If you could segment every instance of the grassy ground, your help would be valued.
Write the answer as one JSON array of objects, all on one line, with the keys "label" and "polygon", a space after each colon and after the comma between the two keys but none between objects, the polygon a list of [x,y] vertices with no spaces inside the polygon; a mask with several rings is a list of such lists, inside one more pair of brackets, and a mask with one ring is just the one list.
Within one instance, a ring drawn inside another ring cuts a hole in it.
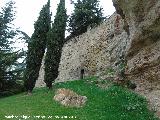
[{"label": "grassy ground", "polygon": [[[0,120],[24,120],[25,117],[31,117],[26,120],[55,120],[62,119],[57,117],[62,117],[66,116],[69,118],[63,118],[63,119],[70,120],[74,119],[77,120],[158,120],[153,115],[153,113],[149,112],[147,108],[147,104],[144,98],[133,93],[123,88],[117,86],[113,86],[106,90],[101,89],[97,87],[93,84],[87,84],[83,81],[79,81],[75,81],[64,83],[57,83],[55,86],[53,91],[48,91],[46,88],[36,89],[33,91],[33,95],[31,96],[26,96],[25,93],[5,98],[0,99]],[[57,103],[53,100],[54,92],[56,88],[67,88],[71,89],[81,95],[83,95],[87,96],[88,100],[85,106],[81,108],[70,108],[64,107]],[[10,119],[5,118],[5,116],[10,116],[13,115],[12,117],[14,116],[14,118]],[[41,117],[38,119],[39,115]],[[15,118],[16,115],[17,118]],[[42,117],[45,116],[45,118]],[[48,118],[51,117],[53,118]]]}]

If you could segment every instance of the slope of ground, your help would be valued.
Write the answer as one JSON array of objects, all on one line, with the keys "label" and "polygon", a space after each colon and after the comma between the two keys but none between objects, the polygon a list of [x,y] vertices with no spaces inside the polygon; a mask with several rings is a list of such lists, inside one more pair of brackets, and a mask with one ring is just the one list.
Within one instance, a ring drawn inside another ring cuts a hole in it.
[{"label": "slope of ground", "polygon": [[[25,93],[1,99],[0,100],[0,120],[20,120],[18,119],[24,120],[25,118],[28,120],[50,120],[63,119],[61,118],[68,120],[72,119],[81,120],[158,120],[158,119],[154,117],[153,113],[148,110],[147,107],[147,103],[144,98],[126,89],[116,86],[112,86],[107,89],[102,89],[98,87],[94,84],[90,82],[86,84],[86,81],[78,80],[80,81],[75,81],[63,83],[58,83],[54,86],[54,90],[53,91],[49,91],[45,88],[43,88],[35,89],[32,96],[26,96]],[[68,88],[78,93],[78,94],[87,96],[88,101],[87,102],[85,106],[80,108],[73,108],[65,107],[61,105],[53,100],[54,92],[54,91],[59,88]],[[8,117],[14,117],[12,118],[5,118],[5,116]]]}]

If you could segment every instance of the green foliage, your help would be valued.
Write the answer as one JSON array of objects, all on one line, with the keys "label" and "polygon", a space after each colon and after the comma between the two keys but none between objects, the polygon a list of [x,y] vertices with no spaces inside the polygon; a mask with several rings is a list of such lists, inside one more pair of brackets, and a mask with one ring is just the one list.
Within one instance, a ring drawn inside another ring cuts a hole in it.
[{"label": "green foliage", "polygon": [[23,84],[17,83],[17,80],[16,82],[14,81],[6,81],[5,87],[6,89],[0,92],[0,98],[1,98],[13,95],[20,93],[22,93],[24,90]]},{"label": "green foliage", "polygon": [[17,34],[18,32],[20,36],[18,39],[25,40],[25,43],[29,43],[31,40],[30,36],[24,32],[20,30],[17,30]]},{"label": "green foliage", "polygon": [[[77,109],[78,108],[73,108],[65,107],[61,105],[53,100],[53,95],[54,97],[53,91],[49,91],[45,88],[37,89],[33,90],[33,95],[31,96],[27,96],[23,94],[18,95],[9,97],[7,98],[0,99],[0,118],[1,120],[5,120],[5,115],[13,115],[11,114],[20,116],[24,115],[31,116],[29,119],[33,120],[37,120],[38,119],[33,117],[33,116],[38,115],[43,116],[53,116],[52,120],[53,119],[56,119],[55,116],[72,116],[76,117],[76,120],[158,120],[158,118],[155,118],[152,112],[150,112],[147,108],[147,104],[146,100],[142,97],[130,91],[121,87],[113,86],[107,90],[103,90],[99,88],[94,85],[88,84],[85,83],[85,81],[80,80],[76,81],[75,81],[63,83],[58,83],[54,86],[55,90],[59,88],[67,88],[72,90],[81,95],[87,96],[87,101],[85,106]],[[17,120],[17,118],[13,118],[12,120]]]},{"label": "green foliage", "polygon": [[2,12],[0,12],[0,40],[1,52],[2,50],[5,51],[9,51],[11,50],[10,45],[11,43],[12,45],[13,41],[11,41],[16,35],[16,33],[13,28],[12,26],[12,22],[14,19],[15,14],[14,7],[13,8],[14,3],[15,2],[11,1],[7,3],[6,3],[5,7],[2,8]]},{"label": "green foliage", "polygon": [[29,40],[28,47],[28,51],[26,61],[26,69],[24,77],[25,81],[24,85],[27,91],[32,91],[35,85],[35,83],[38,77],[41,64],[44,54],[46,46],[47,38],[47,34],[50,28],[51,19],[50,10],[50,2],[49,0],[45,6],[43,6],[43,7],[41,11],[40,10],[40,15],[38,19],[35,23],[34,25],[34,29],[35,29],[30,41]]},{"label": "green foliage", "polygon": [[102,13],[102,9],[103,8],[99,7],[99,1],[97,0],[78,0],[77,3],[74,3],[74,11],[71,15],[69,21],[69,27],[68,31],[70,32],[73,37],[81,34],[85,32],[86,32],[88,27],[92,27],[91,28],[98,24],[102,21],[103,21],[104,18]]},{"label": "green foliage", "polygon": [[11,45],[13,42],[13,38],[16,37],[17,33],[16,30],[14,30],[12,22],[13,22],[15,14],[14,7],[14,3],[15,2],[11,1],[7,3],[6,3],[5,7],[3,7],[1,12],[0,13],[0,97],[2,92],[4,93],[8,90],[11,90],[16,84],[16,80],[20,78],[22,73],[22,69],[21,65],[17,60],[23,56],[24,56],[24,52],[22,51],[13,52]]},{"label": "green foliage", "polygon": [[47,86],[47,87],[51,88],[52,86],[52,81],[53,81],[57,78],[58,74],[58,70],[61,54],[61,53],[65,38],[65,31],[67,18],[65,6],[65,0],[60,0],[60,2],[58,6],[56,15],[54,20],[54,24],[52,25],[52,29],[49,31],[48,36],[47,47],[47,51],[45,61],[45,82]]},{"label": "green foliage", "polygon": [[116,71],[111,67],[107,69],[105,73],[107,75],[113,75],[111,76],[115,75]]},{"label": "green foliage", "polygon": [[98,79],[98,76],[88,76],[90,77],[85,77],[84,80],[95,81]]}]

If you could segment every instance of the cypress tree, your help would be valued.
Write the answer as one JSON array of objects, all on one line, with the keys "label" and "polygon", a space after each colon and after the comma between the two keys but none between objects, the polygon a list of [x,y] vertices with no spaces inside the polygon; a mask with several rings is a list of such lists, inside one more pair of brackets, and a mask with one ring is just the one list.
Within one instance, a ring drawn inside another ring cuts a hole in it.
[{"label": "cypress tree", "polygon": [[35,85],[35,83],[38,77],[41,64],[43,56],[44,56],[46,46],[47,38],[47,32],[49,31],[50,27],[51,20],[50,9],[50,0],[48,0],[47,4],[43,6],[42,11],[41,9],[40,14],[37,21],[36,21],[34,25],[34,30],[35,28],[33,35],[32,33],[31,39],[28,44],[28,51],[26,61],[26,70],[24,75],[24,79],[25,81],[24,85],[27,91],[30,92],[32,91]]},{"label": "cypress tree", "polygon": [[58,6],[56,16],[55,14],[54,24],[52,24],[52,29],[49,31],[48,36],[47,47],[47,51],[45,61],[45,81],[46,85],[48,88],[52,88],[52,82],[57,78],[58,74],[58,69],[61,55],[61,51],[64,43],[65,37],[65,31],[67,18],[65,6],[65,0],[60,0],[60,2]]},{"label": "cypress tree", "polygon": [[74,5],[74,11],[71,15],[69,19],[69,27],[68,32],[70,32],[72,37],[77,36],[87,31],[87,29],[90,25],[91,28],[100,23],[104,19],[103,14],[102,12],[103,8],[99,7],[99,0],[79,0],[75,3],[73,3]]}]

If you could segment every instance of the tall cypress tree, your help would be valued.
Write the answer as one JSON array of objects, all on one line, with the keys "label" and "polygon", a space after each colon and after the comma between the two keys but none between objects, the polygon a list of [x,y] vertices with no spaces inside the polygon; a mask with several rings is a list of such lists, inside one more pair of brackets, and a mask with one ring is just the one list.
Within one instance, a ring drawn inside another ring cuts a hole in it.
[{"label": "tall cypress tree", "polygon": [[47,34],[50,28],[51,19],[50,10],[50,0],[48,0],[47,4],[43,6],[42,10],[40,11],[40,15],[34,25],[34,29],[35,29],[30,41],[28,44],[28,51],[26,61],[26,69],[24,77],[25,81],[24,85],[27,91],[30,92],[32,91],[35,85],[35,83],[38,77],[41,64],[43,56],[44,56],[46,46],[47,38]]},{"label": "tall cypress tree", "polygon": [[65,37],[65,32],[67,17],[65,6],[65,0],[60,0],[60,2],[58,6],[56,15],[54,20],[54,24],[52,25],[52,29],[49,31],[47,45],[47,51],[45,61],[45,82],[47,87],[52,88],[52,82],[57,78],[58,74],[58,69],[61,55],[61,51],[64,43]]}]

